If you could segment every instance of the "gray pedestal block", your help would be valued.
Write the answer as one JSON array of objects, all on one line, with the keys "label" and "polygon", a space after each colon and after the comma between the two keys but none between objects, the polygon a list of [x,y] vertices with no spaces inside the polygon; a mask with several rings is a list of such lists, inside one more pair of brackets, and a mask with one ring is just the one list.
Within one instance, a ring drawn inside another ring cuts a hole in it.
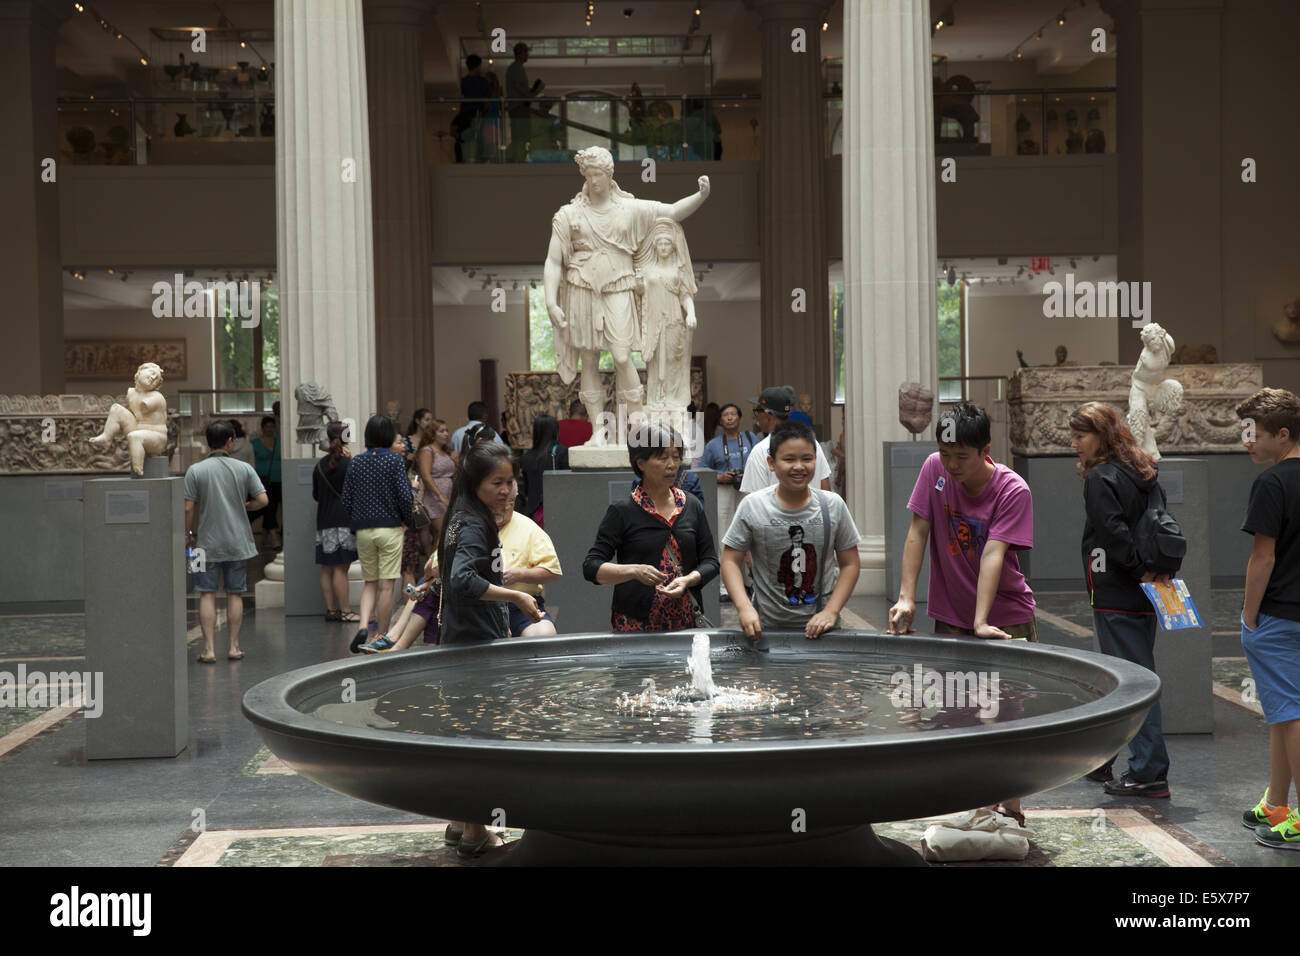
[{"label": "gray pedestal block", "polygon": [[1159,462],[1160,479],[1169,499],[1168,511],[1176,517],[1188,542],[1188,551],[1178,575],[1185,580],[1205,624],[1201,628],[1156,632],[1156,669],[1162,681],[1161,703],[1164,732],[1168,734],[1195,733],[1214,733],[1211,663],[1211,628],[1208,617],[1211,610],[1210,575],[1212,542],[1210,526],[1210,492],[1208,463],[1205,459],[1165,458]]},{"label": "gray pedestal block", "polygon": [[284,583],[284,612],[285,616],[308,615],[323,615],[325,608],[319,581],[320,568],[315,563],[316,502],[312,496],[312,473],[318,460],[314,458],[284,458],[282,462],[282,535],[285,572]]},{"label": "gray pedestal block", "polygon": [[[885,546],[886,598],[892,603],[899,593],[903,549],[912,516],[907,505],[923,464],[929,456],[939,450],[936,442],[919,441],[899,442],[887,441],[882,443],[885,514]],[[918,630],[925,630],[923,619],[928,591],[928,541],[915,594],[917,608]]]},{"label": "gray pedestal block", "polygon": [[186,747],[189,731],[185,602],[184,511],[183,478],[113,478],[84,481],[83,547],[85,574],[86,670],[103,674],[103,711],[100,717],[86,720],[87,758],[174,757]]},{"label": "gray pedestal block", "polygon": [[[591,584],[582,575],[582,564],[596,537],[596,532],[609,504],[630,494],[633,478],[630,469],[615,470],[546,472],[544,478],[544,501],[546,530],[554,543],[563,573],[561,579],[546,586],[547,610],[558,610],[556,625],[560,634],[609,631],[613,588]],[[716,473],[709,469],[693,469],[700,479],[705,497],[705,511],[720,557],[721,551],[720,535],[716,526],[717,504]],[[720,622],[719,579],[715,579],[704,586],[703,612],[716,625]]]}]

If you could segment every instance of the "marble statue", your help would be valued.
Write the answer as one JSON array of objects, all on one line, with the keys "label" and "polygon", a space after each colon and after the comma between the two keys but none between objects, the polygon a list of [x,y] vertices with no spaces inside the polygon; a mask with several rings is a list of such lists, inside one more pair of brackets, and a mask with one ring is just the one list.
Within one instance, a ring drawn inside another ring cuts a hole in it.
[{"label": "marble statue", "polygon": [[686,408],[691,404],[690,373],[693,334],[697,323],[694,301],[697,287],[682,227],[670,217],[658,218],[634,258],[639,282],[642,328],[641,354],[647,369],[645,411],[648,419],[666,421],[683,434],[687,433]]},{"label": "marble statue", "polygon": [[922,432],[930,426],[933,413],[934,392],[917,382],[904,382],[899,389],[899,422],[914,436]]},{"label": "marble statue", "polygon": [[[611,153],[600,146],[580,150],[574,158],[586,182],[580,192],[553,216],[550,243],[544,269],[544,286],[549,317],[554,327],[557,370],[565,385],[575,378],[581,358],[580,398],[593,424],[600,422],[604,407],[598,362],[600,350],[610,350],[614,362],[617,402],[625,408],[625,421],[642,414],[643,391],[631,353],[643,344],[637,302],[638,281],[634,258],[653,232],[659,219],[666,218],[677,224],[696,211],[708,197],[710,188],[707,175],[698,178],[698,192],[670,205],[636,198],[616,185]],[[597,425],[587,446],[622,445],[624,435],[611,436]]]},{"label": "marble statue", "polygon": [[1281,343],[1300,343],[1300,296],[1289,299],[1283,309],[1283,315],[1273,326],[1273,334]]},{"label": "marble statue", "polygon": [[132,473],[142,477],[144,473],[144,461],[147,456],[161,456],[165,454],[168,440],[166,397],[158,390],[163,380],[162,368],[155,363],[148,362],[139,366],[134,377],[134,386],[126,391],[127,406],[113,403],[101,433],[89,439],[91,445],[106,445],[120,434],[126,435]]},{"label": "marble statue", "polygon": [[315,382],[303,382],[294,389],[294,396],[297,402],[298,420],[296,434],[298,444],[313,445],[323,451],[328,451],[329,446],[326,436],[326,423],[340,420],[331,394]]},{"label": "marble statue", "polygon": [[1165,415],[1177,415],[1182,403],[1183,385],[1175,379],[1164,377],[1176,345],[1172,337],[1157,323],[1148,323],[1141,331],[1143,350],[1132,375],[1127,422],[1139,446],[1156,462],[1161,456],[1156,445],[1153,412]]}]

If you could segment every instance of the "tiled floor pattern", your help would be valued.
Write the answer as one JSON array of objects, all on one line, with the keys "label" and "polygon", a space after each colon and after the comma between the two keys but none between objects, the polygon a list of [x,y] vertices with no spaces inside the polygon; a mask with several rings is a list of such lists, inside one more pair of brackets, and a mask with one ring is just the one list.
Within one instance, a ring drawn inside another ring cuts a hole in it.
[{"label": "tiled floor pattern", "polygon": [[[476,865],[478,861],[464,861],[441,840],[445,823],[404,824],[211,830],[183,835],[158,864],[164,866],[443,866]],[[947,865],[990,865],[1044,867],[1107,866],[1142,867],[1231,865],[1226,860],[1148,807],[1106,810],[1076,808],[1028,810],[1027,817],[1032,836],[1026,860]],[[925,828],[944,817],[875,825],[876,834],[904,842],[918,851]],[[520,829],[498,831],[509,846],[524,834]]]}]

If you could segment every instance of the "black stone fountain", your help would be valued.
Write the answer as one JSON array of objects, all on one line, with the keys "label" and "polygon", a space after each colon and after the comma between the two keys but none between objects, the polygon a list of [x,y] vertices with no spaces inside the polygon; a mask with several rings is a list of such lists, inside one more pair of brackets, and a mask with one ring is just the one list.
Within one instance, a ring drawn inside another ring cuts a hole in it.
[{"label": "black stone fountain", "polygon": [[1020,642],[833,632],[814,642],[792,633],[768,634],[768,652],[755,651],[737,632],[709,632],[707,650],[683,634],[583,635],[465,645],[324,663],[271,678],[246,692],[243,708],[272,751],[304,777],[357,799],[422,815],[524,828],[526,836],[496,856],[509,863],[618,865],[920,864],[911,848],[876,836],[869,824],[964,810],[1046,790],[1076,779],[1114,755],[1134,733],[1159,693],[1159,678],[1138,665],[1088,652]]}]

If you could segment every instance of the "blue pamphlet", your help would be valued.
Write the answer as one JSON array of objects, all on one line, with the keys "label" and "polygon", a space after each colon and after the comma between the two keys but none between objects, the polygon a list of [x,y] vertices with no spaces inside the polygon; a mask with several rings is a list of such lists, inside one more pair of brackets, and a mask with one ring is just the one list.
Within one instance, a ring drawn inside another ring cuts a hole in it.
[{"label": "blue pamphlet", "polygon": [[1170,582],[1147,582],[1140,585],[1156,612],[1161,628],[1165,630],[1195,628],[1203,626],[1203,621],[1183,579],[1174,577]]}]

